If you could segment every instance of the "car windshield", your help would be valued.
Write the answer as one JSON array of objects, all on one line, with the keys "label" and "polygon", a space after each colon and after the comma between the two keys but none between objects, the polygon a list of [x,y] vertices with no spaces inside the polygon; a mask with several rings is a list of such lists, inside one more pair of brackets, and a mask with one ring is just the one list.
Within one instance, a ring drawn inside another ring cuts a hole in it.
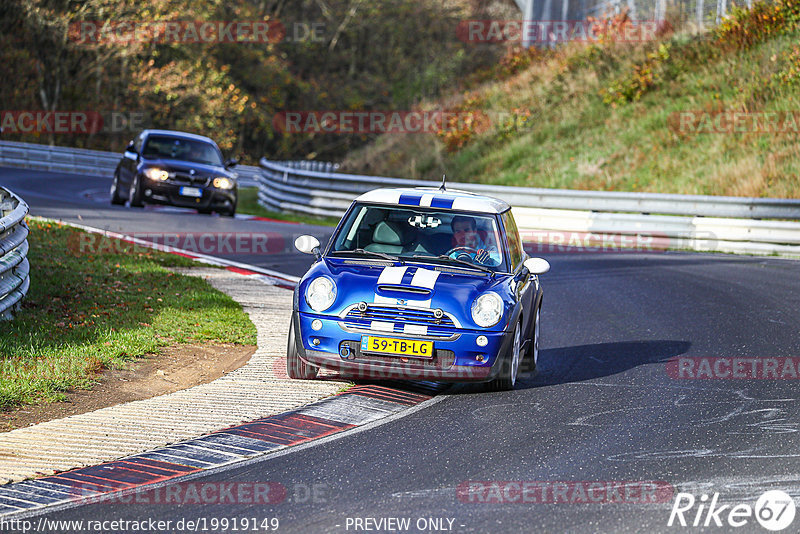
[{"label": "car windshield", "polygon": [[352,253],[376,256],[383,255],[393,258],[440,262],[464,267],[473,266],[494,271],[507,271],[503,242],[495,216],[416,207],[382,206],[361,204],[355,207],[344,221],[339,232],[333,239],[329,254],[336,255]]},{"label": "car windshield", "polygon": [[222,161],[221,156],[218,150],[213,144],[206,142],[177,137],[163,136],[148,136],[142,152],[142,156],[148,158],[163,158],[172,159],[204,164],[222,166]]}]

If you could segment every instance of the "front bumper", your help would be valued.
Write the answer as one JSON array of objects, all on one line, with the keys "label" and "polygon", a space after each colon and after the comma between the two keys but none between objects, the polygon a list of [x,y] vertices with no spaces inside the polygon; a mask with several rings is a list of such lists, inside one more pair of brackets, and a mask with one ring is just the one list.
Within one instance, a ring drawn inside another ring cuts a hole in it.
[{"label": "front bumper", "polygon": [[[507,353],[512,342],[513,334],[506,332],[478,331],[458,329],[456,339],[434,339],[434,357],[430,359],[363,353],[360,349],[362,335],[374,335],[393,338],[430,339],[423,337],[376,331],[355,333],[347,331],[341,327],[339,318],[294,311],[292,324],[295,329],[295,337],[300,358],[315,366],[339,372],[342,376],[350,378],[383,380],[392,379],[425,380],[456,382],[487,382],[497,377],[504,362],[503,355]],[[486,347],[479,347],[475,340],[481,335],[489,339]],[[323,327],[316,331],[311,328],[311,322],[319,318]]]},{"label": "front bumper", "polygon": [[[161,204],[205,210],[229,210],[235,206],[237,201],[237,188],[225,190],[210,186],[206,187],[199,185],[177,184],[168,182],[157,182],[142,176],[142,197],[146,203]],[[202,190],[202,197],[185,196],[180,193],[181,187],[193,187]]]}]

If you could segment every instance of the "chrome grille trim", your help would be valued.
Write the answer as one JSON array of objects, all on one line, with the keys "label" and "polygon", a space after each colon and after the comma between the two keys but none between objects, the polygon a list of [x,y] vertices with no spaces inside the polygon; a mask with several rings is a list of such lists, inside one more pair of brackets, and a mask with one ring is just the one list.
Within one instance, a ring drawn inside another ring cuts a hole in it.
[{"label": "chrome grille trim", "polygon": [[[456,331],[462,327],[455,317],[444,311],[441,319],[435,319],[433,308],[409,306],[396,306],[381,304],[368,303],[367,310],[362,313],[357,308],[357,303],[349,306],[339,314],[339,325],[345,332],[362,334],[388,336],[406,339],[415,339],[449,341],[458,339],[461,334]],[[426,327],[427,334],[407,333],[403,331],[394,331],[394,327],[406,325],[421,326]],[[392,331],[372,329],[372,322],[381,323],[391,323],[393,327]]]}]

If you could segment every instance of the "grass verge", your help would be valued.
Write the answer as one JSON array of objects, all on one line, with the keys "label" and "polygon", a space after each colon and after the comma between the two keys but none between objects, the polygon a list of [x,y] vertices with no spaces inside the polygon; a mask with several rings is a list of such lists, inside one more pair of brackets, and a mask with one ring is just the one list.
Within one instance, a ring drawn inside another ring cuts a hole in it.
[{"label": "grass verge", "polygon": [[174,274],[165,268],[197,265],[188,258],[144,249],[106,238],[106,244],[95,242],[92,254],[79,247],[81,231],[51,222],[29,220],[30,236],[31,289],[14,321],[0,322],[0,409],[5,410],[23,404],[61,400],[65,391],[90,387],[101,369],[123,367],[144,354],[157,352],[159,347],[194,342],[216,342],[256,345],[256,329],[240,305],[199,278]]},{"label": "grass verge", "polygon": [[[721,25],[701,34],[667,32],[655,40],[641,43],[570,43],[554,50],[536,52],[522,69],[500,80],[490,80],[470,91],[428,105],[432,108],[475,113],[475,120],[453,124],[436,134],[386,134],[361,150],[351,153],[342,165],[342,171],[438,181],[443,172],[454,182],[478,182],[502,185],[573,189],[792,198],[800,197],[800,4],[795,0],[756,2],[751,10],[735,8]],[[614,24],[625,25],[628,21],[615,18]]]}]

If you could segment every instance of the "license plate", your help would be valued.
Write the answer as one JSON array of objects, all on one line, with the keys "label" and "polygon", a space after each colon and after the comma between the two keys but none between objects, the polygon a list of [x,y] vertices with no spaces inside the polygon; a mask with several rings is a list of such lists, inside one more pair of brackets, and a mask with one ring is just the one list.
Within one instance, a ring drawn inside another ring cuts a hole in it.
[{"label": "license plate", "polygon": [[433,358],[433,342],[416,340],[400,339],[372,336],[362,336],[361,343],[361,350],[365,352],[400,355],[421,358]]},{"label": "license plate", "polygon": [[187,187],[183,186],[185,187],[181,187],[179,191],[180,195],[199,198],[202,197],[202,189],[193,187]]}]

